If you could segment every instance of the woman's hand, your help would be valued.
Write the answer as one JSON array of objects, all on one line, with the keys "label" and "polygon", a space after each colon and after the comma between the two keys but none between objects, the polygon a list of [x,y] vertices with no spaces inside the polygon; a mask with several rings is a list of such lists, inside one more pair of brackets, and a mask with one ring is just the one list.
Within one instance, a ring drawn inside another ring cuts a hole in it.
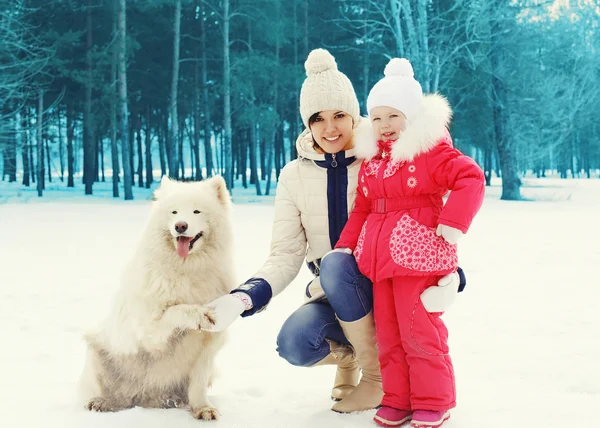
[{"label": "woman's hand", "polygon": [[234,293],[225,295],[218,298],[205,306],[211,309],[214,315],[214,325],[202,331],[217,332],[222,331],[229,327],[243,312],[253,307],[251,299],[246,292],[236,292]]}]

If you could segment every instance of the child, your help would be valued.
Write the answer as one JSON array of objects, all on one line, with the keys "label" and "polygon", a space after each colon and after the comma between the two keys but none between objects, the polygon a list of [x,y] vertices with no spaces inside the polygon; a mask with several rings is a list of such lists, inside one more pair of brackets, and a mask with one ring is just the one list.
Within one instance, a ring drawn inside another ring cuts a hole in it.
[{"label": "child", "polygon": [[[374,282],[374,311],[384,394],[382,405],[373,419],[381,426],[398,426],[410,420],[412,427],[439,427],[450,417],[449,410],[455,406],[455,380],[447,344],[448,332],[438,312],[427,312],[420,298],[427,287],[458,268],[456,242],[468,229],[483,201],[484,191],[484,174],[477,164],[454,148],[447,127],[452,113],[446,100],[438,95],[423,95],[420,84],[413,78],[413,68],[408,60],[395,58],[390,61],[385,70],[385,76],[371,89],[366,105],[373,125],[374,140],[356,147],[357,154],[365,159],[361,167],[355,207],[335,247],[352,249],[361,272]],[[452,191],[445,205],[442,198],[448,191]]]}]

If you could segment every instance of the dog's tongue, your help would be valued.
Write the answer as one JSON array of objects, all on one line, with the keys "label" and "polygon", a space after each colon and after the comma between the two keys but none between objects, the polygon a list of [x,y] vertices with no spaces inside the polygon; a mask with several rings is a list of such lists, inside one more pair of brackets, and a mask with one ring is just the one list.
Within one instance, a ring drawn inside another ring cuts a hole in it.
[{"label": "dog's tongue", "polygon": [[190,237],[178,237],[177,240],[177,252],[179,256],[183,258],[187,256],[189,252],[189,245],[192,238]]}]

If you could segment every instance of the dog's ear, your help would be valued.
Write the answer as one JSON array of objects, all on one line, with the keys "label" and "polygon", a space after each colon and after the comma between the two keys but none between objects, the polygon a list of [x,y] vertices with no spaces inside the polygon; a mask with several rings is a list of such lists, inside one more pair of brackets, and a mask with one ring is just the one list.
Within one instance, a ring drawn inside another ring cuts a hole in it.
[{"label": "dog's ear", "polygon": [[216,190],[218,199],[221,204],[226,205],[231,204],[231,197],[229,192],[225,181],[223,177],[219,175],[216,175],[205,181],[212,186]]},{"label": "dog's ear", "polygon": [[164,175],[161,180],[159,187],[153,192],[153,199],[154,201],[158,200],[165,189],[171,185],[172,181],[167,175]]},{"label": "dog's ear", "polygon": [[168,186],[172,181],[167,175],[163,175],[161,181],[160,185],[161,187],[165,186]]}]

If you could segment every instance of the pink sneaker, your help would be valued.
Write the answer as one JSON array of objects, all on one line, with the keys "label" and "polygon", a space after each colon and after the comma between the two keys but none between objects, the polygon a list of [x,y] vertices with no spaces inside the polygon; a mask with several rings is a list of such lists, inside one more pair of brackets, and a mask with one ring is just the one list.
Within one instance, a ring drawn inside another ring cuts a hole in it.
[{"label": "pink sneaker", "polygon": [[411,420],[412,412],[407,410],[402,410],[387,406],[382,406],[376,413],[374,417],[374,422],[381,426],[386,427],[397,427]]},{"label": "pink sneaker", "polygon": [[450,412],[448,411],[415,410],[412,416],[411,427],[414,428],[437,428],[441,427],[444,422],[450,418]]}]

